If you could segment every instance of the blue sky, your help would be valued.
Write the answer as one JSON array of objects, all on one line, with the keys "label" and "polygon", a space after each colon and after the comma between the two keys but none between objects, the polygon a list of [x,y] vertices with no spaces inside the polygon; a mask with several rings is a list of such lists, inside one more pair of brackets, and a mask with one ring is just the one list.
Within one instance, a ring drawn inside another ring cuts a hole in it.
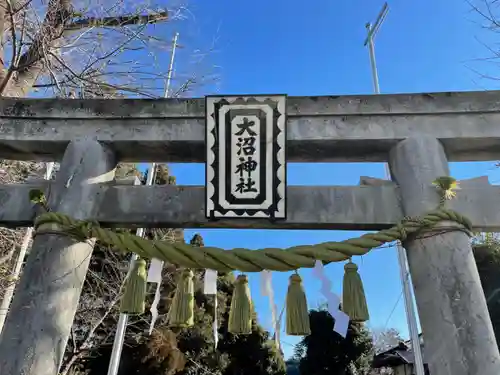
[{"label": "blue sky", "polygon": [[[190,48],[179,49],[176,64],[177,77],[193,67],[188,49],[198,48],[205,50],[215,42],[215,50],[206,59],[205,71],[216,72],[221,77],[217,85],[210,84],[197,90],[198,97],[216,92],[223,94],[284,93],[289,95],[370,94],[372,90],[368,52],[363,45],[366,22],[374,20],[384,1],[364,0],[337,1],[255,0],[251,2],[214,0],[210,1],[193,0],[189,8],[193,15],[186,21],[173,23],[164,27],[166,34],[180,31],[180,43]],[[482,79],[474,69],[486,75],[500,75],[495,64],[479,62],[475,59],[491,56],[483,44],[496,45],[495,36],[481,28],[480,21],[464,0],[422,0],[410,2],[392,1],[389,14],[376,39],[376,53],[382,93],[482,90],[499,88],[496,81]],[[372,252],[357,260],[364,283],[371,315],[369,327],[396,327],[406,337],[407,331],[395,248],[384,248]],[[239,247],[284,247],[357,237],[361,232],[327,231],[186,230],[186,239],[199,232],[207,245],[226,248]],[[383,178],[385,173],[383,164],[358,163],[354,164],[288,164],[288,185],[356,185],[361,175]],[[452,174],[459,179],[489,174],[491,183],[496,183],[500,177],[492,162],[452,164]],[[204,166],[200,164],[172,164],[171,169],[179,185],[204,185]],[[261,323],[270,329],[269,301],[260,295],[259,274],[250,274],[251,288]],[[315,307],[323,300],[319,292],[319,283],[312,278],[310,270],[301,270],[310,306]],[[278,308],[283,306],[289,274],[275,272],[272,277]],[[334,264],[325,267],[336,291],[340,293],[344,264]],[[298,338],[283,335],[283,347],[286,356],[290,355]],[[168,64],[168,54],[163,61]]]}]

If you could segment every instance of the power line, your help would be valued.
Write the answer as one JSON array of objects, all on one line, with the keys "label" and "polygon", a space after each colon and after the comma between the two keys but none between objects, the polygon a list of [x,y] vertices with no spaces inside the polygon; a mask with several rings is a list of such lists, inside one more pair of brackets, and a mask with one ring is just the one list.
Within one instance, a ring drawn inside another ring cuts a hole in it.
[{"label": "power line", "polygon": [[384,331],[386,330],[390,320],[398,305],[401,300],[402,295],[403,297],[403,292],[402,290],[392,309],[384,325]]}]

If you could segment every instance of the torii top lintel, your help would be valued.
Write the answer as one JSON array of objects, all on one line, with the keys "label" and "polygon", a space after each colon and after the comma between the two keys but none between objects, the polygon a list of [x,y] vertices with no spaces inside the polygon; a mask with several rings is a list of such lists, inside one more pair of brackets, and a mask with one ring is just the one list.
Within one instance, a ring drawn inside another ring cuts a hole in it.
[{"label": "torii top lintel", "polygon": [[[441,140],[450,161],[497,160],[500,156],[500,126],[500,91],[430,93],[382,95],[288,97],[286,103],[287,160],[291,162],[376,162],[387,161],[387,152],[400,140],[420,134],[429,135]],[[205,162],[205,99],[118,99],[112,100],[90,99],[17,99],[3,98],[0,104],[0,158],[21,160],[60,160],[68,142],[76,138],[89,137],[110,143],[122,161]]]}]

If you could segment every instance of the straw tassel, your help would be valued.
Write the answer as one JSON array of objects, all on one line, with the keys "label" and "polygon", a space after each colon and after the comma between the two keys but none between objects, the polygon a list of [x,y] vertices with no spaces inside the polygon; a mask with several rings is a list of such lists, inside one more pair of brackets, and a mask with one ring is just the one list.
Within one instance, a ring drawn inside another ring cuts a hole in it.
[{"label": "straw tassel", "polygon": [[124,290],[125,289],[121,302],[120,311],[125,314],[134,315],[143,314],[145,309],[146,281],[147,276],[146,267],[146,260],[138,258],[133,263],[133,267],[125,282]]},{"label": "straw tassel", "polygon": [[290,276],[288,290],[286,298],[286,331],[288,335],[303,336],[311,334],[310,327],[310,323],[306,296],[302,284],[302,278],[297,274]]},{"label": "straw tassel", "polygon": [[345,272],[343,282],[342,311],[350,317],[351,321],[358,322],[363,322],[369,320],[369,316],[364,289],[361,278],[359,274],[357,265],[350,261],[344,266]]},{"label": "straw tassel", "polygon": [[250,334],[252,331],[252,303],[248,283],[248,279],[246,275],[238,275],[237,279],[236,279],[229,313],[228,332],[235,334]]},{"label": "straw tassel", "polygon": [[192,271],[188,269],[182,271],[179,282],[177,286],[167,318],[168,325],[172,327],[191,327],[194,323],[194,290],[193,279],[194,275]]}]

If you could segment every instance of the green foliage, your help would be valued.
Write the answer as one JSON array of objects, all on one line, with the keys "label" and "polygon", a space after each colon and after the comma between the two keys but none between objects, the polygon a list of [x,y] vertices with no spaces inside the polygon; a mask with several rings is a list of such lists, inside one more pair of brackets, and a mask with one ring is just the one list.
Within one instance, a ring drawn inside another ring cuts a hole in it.
[{"label": "green foliage", "polygon": [[487,303],[489,312],[492,322],[497,343],[500,347],[500,267],[500,240],[494,236],[488,235],[473,244],[473,251]]},{"label": "green foliage", "polygon": [[296,359],[299,360],[299,366],[300,374],[305,375],[328,375],[332,374],[341,375],[367,374],[370,370],[370,365],[373,355],[373,346],[372,339],[368,331],[362,323],[350,323],[346,338],[342,338],[340,335],[333,331],[334,325],[334,319],[327,311],[321,310],[310,310],[311,335],[304,337],[302,341],[296,346]]},{"label": "green foliage", "polygon": [[223,375],[267,375],[269,374],[282,375],[286,374],[285,364],[282,355],[277,349],[274,343],[270,338],[268,332],[264,331],[254,320],[251,334],[245,335],[234,335],[227,332],[227,328],[229,304],[223,317],[223,325],[219,331],[222,334],[222,338],[219,342],[218,350],[223,354],[227,355],[228,361],[227,367],[222,372]]},{"label": "green foliage", "polygon": [[[175,185],[176,181],[175,176],[171,176],[169,172],[168,165],[164,164],[158,164],[157,163],[156,168],[154,183],[156,185]],[[145,183],[145,176],[149,173],[149,169],[148,169],[145,174],[143,183]]]},{"label": "green foliage", "polygon": [[218,299],[218,304],[221,313],[220,317],[221,325],[219,329],[219,335],[218,352],[227,358],[227,362],[226,366],[222,371],[222,375],[285,375],[286,371],[282,354],[277,349],[274,343],[270,340],[269,333],[265,331],[257,323],[257,317],[255,311],[253,314],[252,333],[248,335],[234,335],[228,332],[229,310],[231,303],[231,297],[233,293],[235,277],[231,272],[226,274],[220,274],[218,282],[218,296],[224,296]]},{"label": "green foliage", "polygon": [[32,203],[38,203],[45,202],[45,196],[43,192],[41,190],[37,189],[33,189],[29,191],[29,198]]},{"label": "green foliage", "polygon": [[29,191],[29,198],[31,203],[42,205],[40,206],[46,207],[47,203],[47,201],[44,192],[38,189],[33,189]]},{"label": "green foliage", "polygon": [[202,236],[198,234],[195,234],[191,240],[190,243],[191,245],[200,247],[204,246],[204,242]]},{"label": "green foliage", "polygon": [[115,175],[117,179],[126,177],[135,176],[141,179],[143,178],[143,174],[139,171],[136,164],[130,163],[120,163],[117,167],[115,173]]},{"label": "green foliage", "polygon": [[299,365],[300,361],[296,359],[290,359],[285,362],[286,368],[286,374],[289,375],[300,375]]},{"label": "green foliage", "polygon": [[[183,375],[204,375],[208,373],[222,375],[285,375],[285,368],[281,353],[277,353],[274,343],[270,342],[268,334],[254,322],[252,334],[237,336],[227,332],[228,315],[234,279],[233,274],[221,274],[218,279],[218,307],[217,311],[220,324],[218,349],[214,350],[212,326],[214,311],[213,296],[208,296],[203,293],[203,272],[196,272],[194,278],[195,292],[194,327],[177,330],[177,346],[187,358],[185,368],[176,374]],[[174,266],[167,266],[164,271],[163,298],[159,305],[160,317],[152,337],[142,334],[137,341],[129,339],[124,348],[119,375],[162,375],[167,373],[169,366],[169,352],[168,344],[162,341],[162,336],[168,329],[165,319],[176,284],[167,279],[178,272]],[[106,371],[111,353],[111,346],[105,346],[96,351],[93,358],[87,362],[84,368],[91,375],[101,374]],[[148,328],[146,322],[132,319],[132,325],[129,330],[143,332]],[[149,321],[148,314],[145,321]]]},{"label": "green foliage", "polygon": [[[183,375],[194,375],[210,373],[215,374],[221,374],[220,369],[224,367],[227,359],[215,352],[212,329],[213,313],[214,315],[213,297],[203,294],[203,272],[196,272],[194,278],[195,299],[194,318],[195,325],[192,327],[175,330],[177,346],[187,359],[184,369],[177,373]],[[120,375],[130,375],[134,374],[149,375],[162,375],[168,372],[170,365],[170,348],[168,343],[165,339],[165,333],[169,331],[166,320],[166,315],[170,307],[176,284],[175,276],[180,272],[175,266],[169,265],[164,268],[164,281],[162,285],[162,299],[158,307],[160,314],[152,336],[142,335],[140,342],[135,345],[130,345],[130,358],[123,354]],[[135,326],[142,326],[142,330],[146,331],[150,316],[145,314],[146,322],[134,322]],[[93,371],[89,375],[102,373],[102,368],[98,371]]]}]

